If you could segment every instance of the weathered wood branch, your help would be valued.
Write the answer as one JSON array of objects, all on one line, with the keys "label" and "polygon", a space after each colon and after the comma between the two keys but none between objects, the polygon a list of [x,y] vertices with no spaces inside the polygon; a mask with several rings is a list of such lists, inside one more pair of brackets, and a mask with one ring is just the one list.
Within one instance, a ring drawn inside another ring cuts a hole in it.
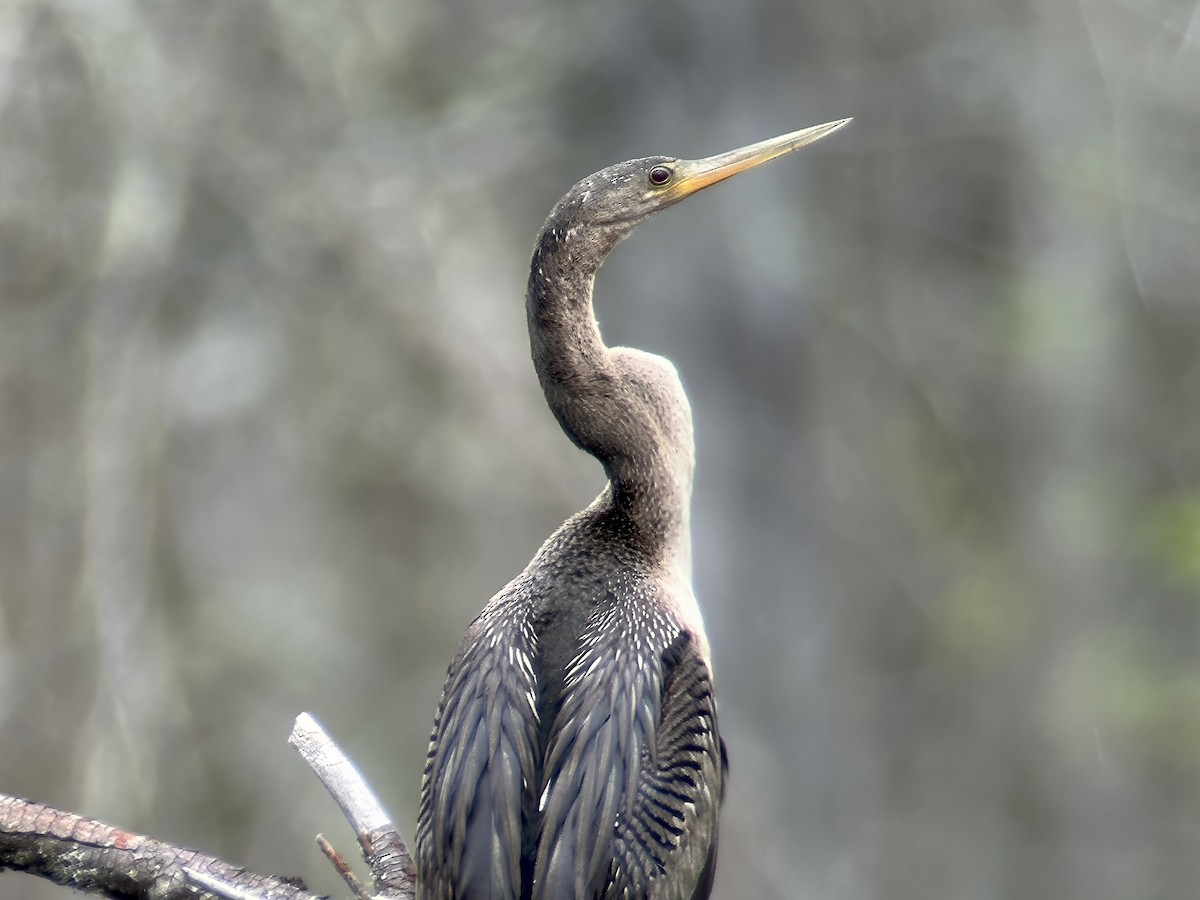
[{"label": "weathered wood branch", "polygon": [[[355,765],[312,716],[306,713],[298,716],[289,740],[308,764],[336,802],[358,837],[363,856],[370,870],[376,896],[390,900],[415,900],[415,868],[406,846],[389,816]],[[356,889],[355,882],[346,879],[352,890]],[[340,872],[343,867],[331,859]]]},{"label": "weathered wood branch", "polygon": [[[80,891],[100,894],[118,900],[189,900],[199,897],[222,897],[231,900],[322,900],[302,885],[272,876],[263,876],[203,853],[127,832],[105,823],[13,796],[0,794],[0,869],[22,871]],[[383,900],[415,900],[414,867],[403,840],[358,770],[309,714],[299,716],[290,740],[330,792],[355,831],[373,880],[374,896]],[[362,891],[345,861],[319,836],[323,849],[354,891]]]},{"label": "weathered wood branch", "polygon": [[318,900],[318,896],[273,877],[258,875],[203,853],[127,832],[93,819],[7,795],[0,795],[0,869],[23,871],[80,891],[102,894],[112,898],[149,898],[153,900],[195,900],[197,893],[182,871],[187,867],[243,888],[262,900]]}]

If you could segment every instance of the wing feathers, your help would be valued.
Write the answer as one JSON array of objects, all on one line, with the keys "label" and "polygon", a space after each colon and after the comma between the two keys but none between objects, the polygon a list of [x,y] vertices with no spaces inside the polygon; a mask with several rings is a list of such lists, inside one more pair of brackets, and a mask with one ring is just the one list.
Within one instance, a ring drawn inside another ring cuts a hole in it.
[{"label": "wing feathers", "polygon": [[416,844],[420,877],[418,900],[452,900],[463,897],[511,900],[521,895],[523,823],[531,817],[534,801],[531,795],[536,781],[537,708],[526,699],[536,693],[529,632],[518,627],[501,634],[497,622],[487,620],[486,613],[470,629],[448,675],[442,703],[434,726],[423,785]]},{"label": "wing feathers", "polygon": [[721,778],[715,714],[708,669],[690,635],[676,630],[664,650],[640,655],[630,653],[628,643],[617,651],[612,644],[626,639],[626,633],[615,629],[608,640],[590,641],[571,666],[566,694],[551,729],[544,775],[546,803],[541,816],[533,896],[537,900],[570,897],[597,900],[626,896],[670,900],[681,883],[689,885],[679,900],[695,900],[708,894],[695,893],[715,831]]},{"label": "wing feathers", "polygon": [[[579,641],[580,648],[548,702],[537,672],[537,642],[527,623],[504,626],[504,618],[476,620],[450,670],[427,761],[418,829],[419,900],[565,900],[613,900],[625,896],[650,900],[705,900],[709,895],[715,858],[717,815],[723,784],[723,749],[719,742],[709,668],[696,639],[650,608],[651,619],[630,620],[619,604],[608,604]],[[550,703],[545,714],[554,716],[539,736],[539,703]]]}]

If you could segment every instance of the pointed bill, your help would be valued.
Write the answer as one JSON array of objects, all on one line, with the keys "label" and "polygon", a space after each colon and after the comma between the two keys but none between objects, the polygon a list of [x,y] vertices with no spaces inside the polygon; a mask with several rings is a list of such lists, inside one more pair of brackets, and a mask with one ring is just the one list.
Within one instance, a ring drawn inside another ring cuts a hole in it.
[{"label": "pointed bill", "polygon": [[670,192],[680,199],[746,170],[808,145],[836,131],[851,122],[851,117],[796,131],[703,159],[680,161],[677,166],[677,177]]}]

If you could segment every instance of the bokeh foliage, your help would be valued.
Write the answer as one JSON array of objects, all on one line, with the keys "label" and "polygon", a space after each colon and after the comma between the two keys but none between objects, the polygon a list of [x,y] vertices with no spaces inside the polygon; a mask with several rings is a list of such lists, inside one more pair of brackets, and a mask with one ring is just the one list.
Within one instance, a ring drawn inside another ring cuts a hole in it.
[{"label": "bokeh foliage", "polygon": [[[600,488],[600,471],[557,432],[528,365],[521,299],[528,249],[547,209],[574,179],[615,160],[652,153],[697,156],[848,114],[856,123],[821,145],[689,201],[620,248],[598,282],[600,314],[608,338],[671,355],[688,383],[697,418],[696,581],[711,632],[733,772],[722,837],[719,896],[835,900],[1194,898],[1200,875],[1200,9],[1193,0],[617,1],[11,0],[0,5],[0,787],[338,891],[308,841],[320,829],[352,847],[331,807],[282,742],[296,712],[312,709],[346,743],[409,832],[429,725],[445,666],[465,624],[559,521]],[[6,873],[0,898],[58,898],[64,892]]]}]

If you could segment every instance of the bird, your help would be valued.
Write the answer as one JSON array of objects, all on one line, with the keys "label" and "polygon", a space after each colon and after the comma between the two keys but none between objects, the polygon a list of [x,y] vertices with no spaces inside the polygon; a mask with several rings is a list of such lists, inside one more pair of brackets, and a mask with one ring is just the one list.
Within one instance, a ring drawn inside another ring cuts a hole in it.
[{"label": "bird", "polygon": [[598,497],[551,534],[524,570],[497,593],[470,624],[448,669],[424,768],[415,845],[418,900],[708,900],[717,860],[718,819],[728,764],[718,727],[709,642],[692,588],[690,514],[695,454],[691,409],[676,369],[665,357],[603,343],[593,307],[593,279],[610,252],[643,221],[708,186],[825,137],[850,122],[843,118],[699,160],[654,156],[611,165],[578,182],[554,205],[533,248],[525,305],[532,361],[548,406],[570,441],[600,461],[608,480]]}]

